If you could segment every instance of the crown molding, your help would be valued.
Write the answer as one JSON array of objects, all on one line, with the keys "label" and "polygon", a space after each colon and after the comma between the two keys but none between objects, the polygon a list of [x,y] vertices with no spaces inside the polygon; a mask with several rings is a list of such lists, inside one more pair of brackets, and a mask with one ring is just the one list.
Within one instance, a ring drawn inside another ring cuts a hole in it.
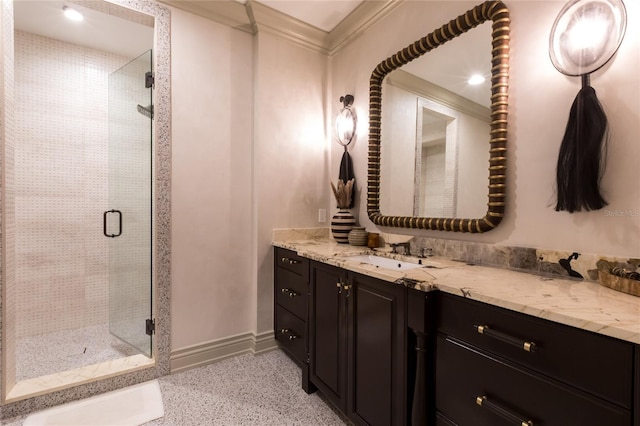
[{"label": "crown molding", "polygon": [[245,4],[235,1],[213,1],[191,0],[158,0],[159,2],[194,14],[214,21],[231,27],[235,29],[253,34],[254,33],[251,21],[248,15]]},{"label": "crown molding", "polygon": [[326,32],[304,22],[284,14],[256,1],[249,0],[244,4],[237,1],[223,0],[158,0],[163,3],[195,14],[242,31],[254,34],[258,31],[264,31],[277,35],[295,43],[321,53],[332,56],[354,39],[403,3],[406,0],[365,0],[330,32]]},{"label": "crown molding", "polygon": [[368,29],[403,3],[406,0],[365,0],[330,32],[327,41],[327,46],[332,56],[336,53],[350,42]]},{"label": "crown molding", "polygon": [[328,54],[327,41],[329,33],[304,22],[275,10],[261,3],[250,0],[247,3],[247,8],[252,12],[256,27],[258,32],[265,31],[282,37],[301,45],[324,54]]},{"label": "crown molding", "polygon": [[396,69],[384,79],[389,84],[407,91],[424,98],[432,100],[455,110],[466,114],[488,123],[491,121],[490,116],[490,108],[481,105],[450,91],[405,71],[401,69]]}]

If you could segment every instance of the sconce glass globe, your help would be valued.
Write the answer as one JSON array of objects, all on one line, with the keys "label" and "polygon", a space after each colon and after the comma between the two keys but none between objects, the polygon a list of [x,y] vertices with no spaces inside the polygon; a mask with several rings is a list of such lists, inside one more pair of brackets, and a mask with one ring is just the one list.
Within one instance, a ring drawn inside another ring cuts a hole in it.
[{"label": "sconce glass globe", "polygon": [[351,106],[345,106],[339,113],[336,118],[336,133],[339,143],[344,146],[348,145],[351,141],[355,135],[356,129],[357,120],[354,112]]},{"label": "sconce glass globe", "polygon": [[549,46],[551,60],[556,69],[565,75],[578,76],[591,73],[602,67],[613,57],[620,45],[625,34],[627,17],[624,3],[620,0],[572,0],[562,9],[555,21],[551,32]]}]

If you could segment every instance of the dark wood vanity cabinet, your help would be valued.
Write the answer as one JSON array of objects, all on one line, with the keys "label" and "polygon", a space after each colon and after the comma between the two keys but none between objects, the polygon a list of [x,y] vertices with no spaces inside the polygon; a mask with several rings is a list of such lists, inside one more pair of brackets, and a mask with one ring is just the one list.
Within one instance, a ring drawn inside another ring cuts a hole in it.
[{"label": "dark wood vanity cabinet", "polygon": [[356,424],[369,425],[406,425],[406,291],[404,287],[316,262],[311,262],[310,346],[310,376],[312,383]]},{"label": "dark wood vanity cabinet", "polygon": [[437,414],[436,424],[455,424],[460,426],[538,425],[633,425],[634,396],[634,345],[604,336],[447,294],[439,294],[435,367],[435,403]]},{"label": "dark wood vanity cabinet", "polygon": [[279,345],[302,369],[302,388],[309,393],[316,390],[309,381],[308,342],[309,288],[309,259],[298,256],[295,252],[281,248],[276,247],[274,256],[275,264],[274,273],[275,277],[274,296],[275,305],[274,314],[274,330],[275,338]]},{"label": "dark wood vanity cabinet", "polygon": [[318,389],[355,424],[389,426],[403,425],[476,426],[538,425],[557,426],[640,426],[640,346],[609,337],[439,291],[423,292],[303,258],[289,250],[275,248],[275,337],[279,344],[302,368],[302,388],[309,393]]}]

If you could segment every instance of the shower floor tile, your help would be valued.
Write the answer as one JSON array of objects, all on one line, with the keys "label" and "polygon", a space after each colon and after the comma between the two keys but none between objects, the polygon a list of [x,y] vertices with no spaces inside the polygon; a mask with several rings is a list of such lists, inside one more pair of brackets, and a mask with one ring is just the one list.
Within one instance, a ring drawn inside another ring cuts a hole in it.
[{"label": "shower floor tile", "polygon": [[139,352],[109,333],[108,325],[98,325],[80,329],[47,334],[18,339],[16,347],[16,380],[21,381],[59,372],[134,355]]}]

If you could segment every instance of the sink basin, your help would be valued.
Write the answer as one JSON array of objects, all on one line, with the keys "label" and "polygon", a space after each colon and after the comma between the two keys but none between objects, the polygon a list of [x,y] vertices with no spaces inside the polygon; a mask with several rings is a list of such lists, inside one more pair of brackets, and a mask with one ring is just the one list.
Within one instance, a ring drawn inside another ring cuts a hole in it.
[{"label": "sink basin", "polygon": [[378,267],[393,270],[404,271],[418,268],[422,268],[425,266],[418,264],[372,255],[358,255],[348,257],[349,260],[368,264]]}]

